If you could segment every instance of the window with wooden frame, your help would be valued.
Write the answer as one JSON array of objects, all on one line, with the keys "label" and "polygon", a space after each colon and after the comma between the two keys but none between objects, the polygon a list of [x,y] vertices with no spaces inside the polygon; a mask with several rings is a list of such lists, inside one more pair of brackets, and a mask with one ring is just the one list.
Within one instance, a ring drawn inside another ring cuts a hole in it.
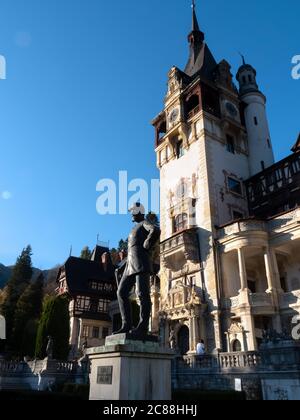
[{"label": "window with wooden frame", "polygon": [[188,216],[186,213],[182,213],[175,217],[174,222],[174,233],[175,233],[179,232],[188,228]]}]

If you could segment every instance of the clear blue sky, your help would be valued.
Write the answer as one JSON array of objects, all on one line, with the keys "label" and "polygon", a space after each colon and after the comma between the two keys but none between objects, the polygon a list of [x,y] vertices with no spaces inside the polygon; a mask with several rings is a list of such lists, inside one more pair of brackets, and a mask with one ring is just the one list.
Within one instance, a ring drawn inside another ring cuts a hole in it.
[{"label": "clear blue sky", "polygon": [[[48,268],[65,260],[72,243],[74,256],[78,254],[84,245],[94,246],[98,232],[102,241],[110,241],[111,246],[116,245],[119,238],[126,236],[132,225],[128,216],[99,216],[95,208],[97,196],[96,183],[101,178],[116,178],[119,170],[128,170],[130,178],[140,177],[148,180],[158,177],[153,149],[154,136],[150,121],[162,108],[168,71],[172,65],[184,68],[188,53],[187,36],[191,23],[191,0],[2,0],[0,4],[0,54],[5,56],[7,61],[7,81],[0,80],[0,196],[6,191],[10,193],[0,198],[0,262],[11,265],[24,246],[30,242],[34,250],[33,263],[40,268]],[[218,61],[224,58],[231,62],[234,75],[240,63],[237,51],[243,52],[247,60],[257,69],[260,88],[267,95],[270,126],[277,159],[286,156],[300,129],[299,118],[300,81],[291,79],[291,58],[300,52],[299,35],[300,0],[241,2],[237,0],[198,0],[198,18],[208,44]]]}]

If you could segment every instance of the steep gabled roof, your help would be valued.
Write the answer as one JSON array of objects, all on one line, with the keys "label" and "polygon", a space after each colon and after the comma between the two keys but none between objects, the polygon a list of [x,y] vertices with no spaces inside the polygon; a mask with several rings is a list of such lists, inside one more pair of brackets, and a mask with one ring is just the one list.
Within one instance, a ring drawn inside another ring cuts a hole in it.
[{"label": "steep gabled roof", "polygon": [[209,80],[214,80],[215,71],[217,66],[217,63],[208,47],[204,41],[205,37],[204,33],[200,29],[196,13],[195,7],[195,3],[193,0],[192,25],[192,30],[189,35],[188,39],[190,46],[190,52],[188,62],[185,68],[184,72],[192,78],[199,75]]},{"label": "steep gabled roof", "polygon": [[294,153],[300,150],[300,132],[298,138],[296,142],[292,148],[292,150],[291,148],[292,152],[294,152]]},{"label": "steep gabled roof", "polygon": [[[96,247],[91,260],[87,260],[75,257],[69,257],[58,273],[57,282],[60,280],[62,271],[64,271],[67,285],[68,292],[72,295],[81,294],[93,294],[93,291],[90,286],[91,282],[100,283],[107,283],[112,284],[115,290],[116,282],[114,272],[114,268],[108,249]],[[99,294],[99,291],[95,293]]]}]

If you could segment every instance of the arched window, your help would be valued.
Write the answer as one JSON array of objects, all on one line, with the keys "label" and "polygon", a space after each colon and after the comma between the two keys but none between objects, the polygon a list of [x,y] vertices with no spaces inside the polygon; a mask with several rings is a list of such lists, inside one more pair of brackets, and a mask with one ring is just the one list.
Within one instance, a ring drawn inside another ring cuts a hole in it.
[{"label": "arched window", "polygon": [[188,216],[186,213],[182,213],[175,218],[174,223],[174,233],[179,232],[185,229],[187,229],[188,225]]},{"label": "arched window", "polygon": [[237,340],[234,340],[232,344],[232,348],[233,352],[240,352],[242,351],[242,347],[240,341],[236,339]]}]

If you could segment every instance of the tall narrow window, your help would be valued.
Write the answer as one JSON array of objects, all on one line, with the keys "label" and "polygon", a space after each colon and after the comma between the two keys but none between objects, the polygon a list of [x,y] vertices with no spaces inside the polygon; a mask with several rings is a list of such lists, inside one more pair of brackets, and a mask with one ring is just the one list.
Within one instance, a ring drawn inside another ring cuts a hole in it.
[{"label": "tall narrow window", "polygon": [[230,153],[235,154],[235,145],[234,138],[232,136],[228,135],[226,137],[226,150]]},{"label": "tall narrow window", "polygon": [[84,338],[88,338],[89,336],[89,326],[85,325],[84,324],[83,329],[82,335]]},{"label": "tall narrow window", "polygon": [[183,155],[184,157],[184,152],[183,141],[178,141],[176,145],[176,154],[178,159],[180,159]]},{"label": "tall narrow window", "polygon": [[261,166],[263,172],[265,169],[265,162],[263,161],[261,161]]},{"label": "tall narrow window", "polygon": [[109,334],[109,328],[103,327],[102,332],[102,338],[105,339]]},{"label": "tall narrow window", "polygon": [[254,123],[257,127],[258,125],[258,121],[257,117],[254,117]]},{"label": "tall narrow window", "polygon": [[92,332],[92,338],[97,339],[99,338],[99,334],[100,332],[99,327],[93,327]]}]

